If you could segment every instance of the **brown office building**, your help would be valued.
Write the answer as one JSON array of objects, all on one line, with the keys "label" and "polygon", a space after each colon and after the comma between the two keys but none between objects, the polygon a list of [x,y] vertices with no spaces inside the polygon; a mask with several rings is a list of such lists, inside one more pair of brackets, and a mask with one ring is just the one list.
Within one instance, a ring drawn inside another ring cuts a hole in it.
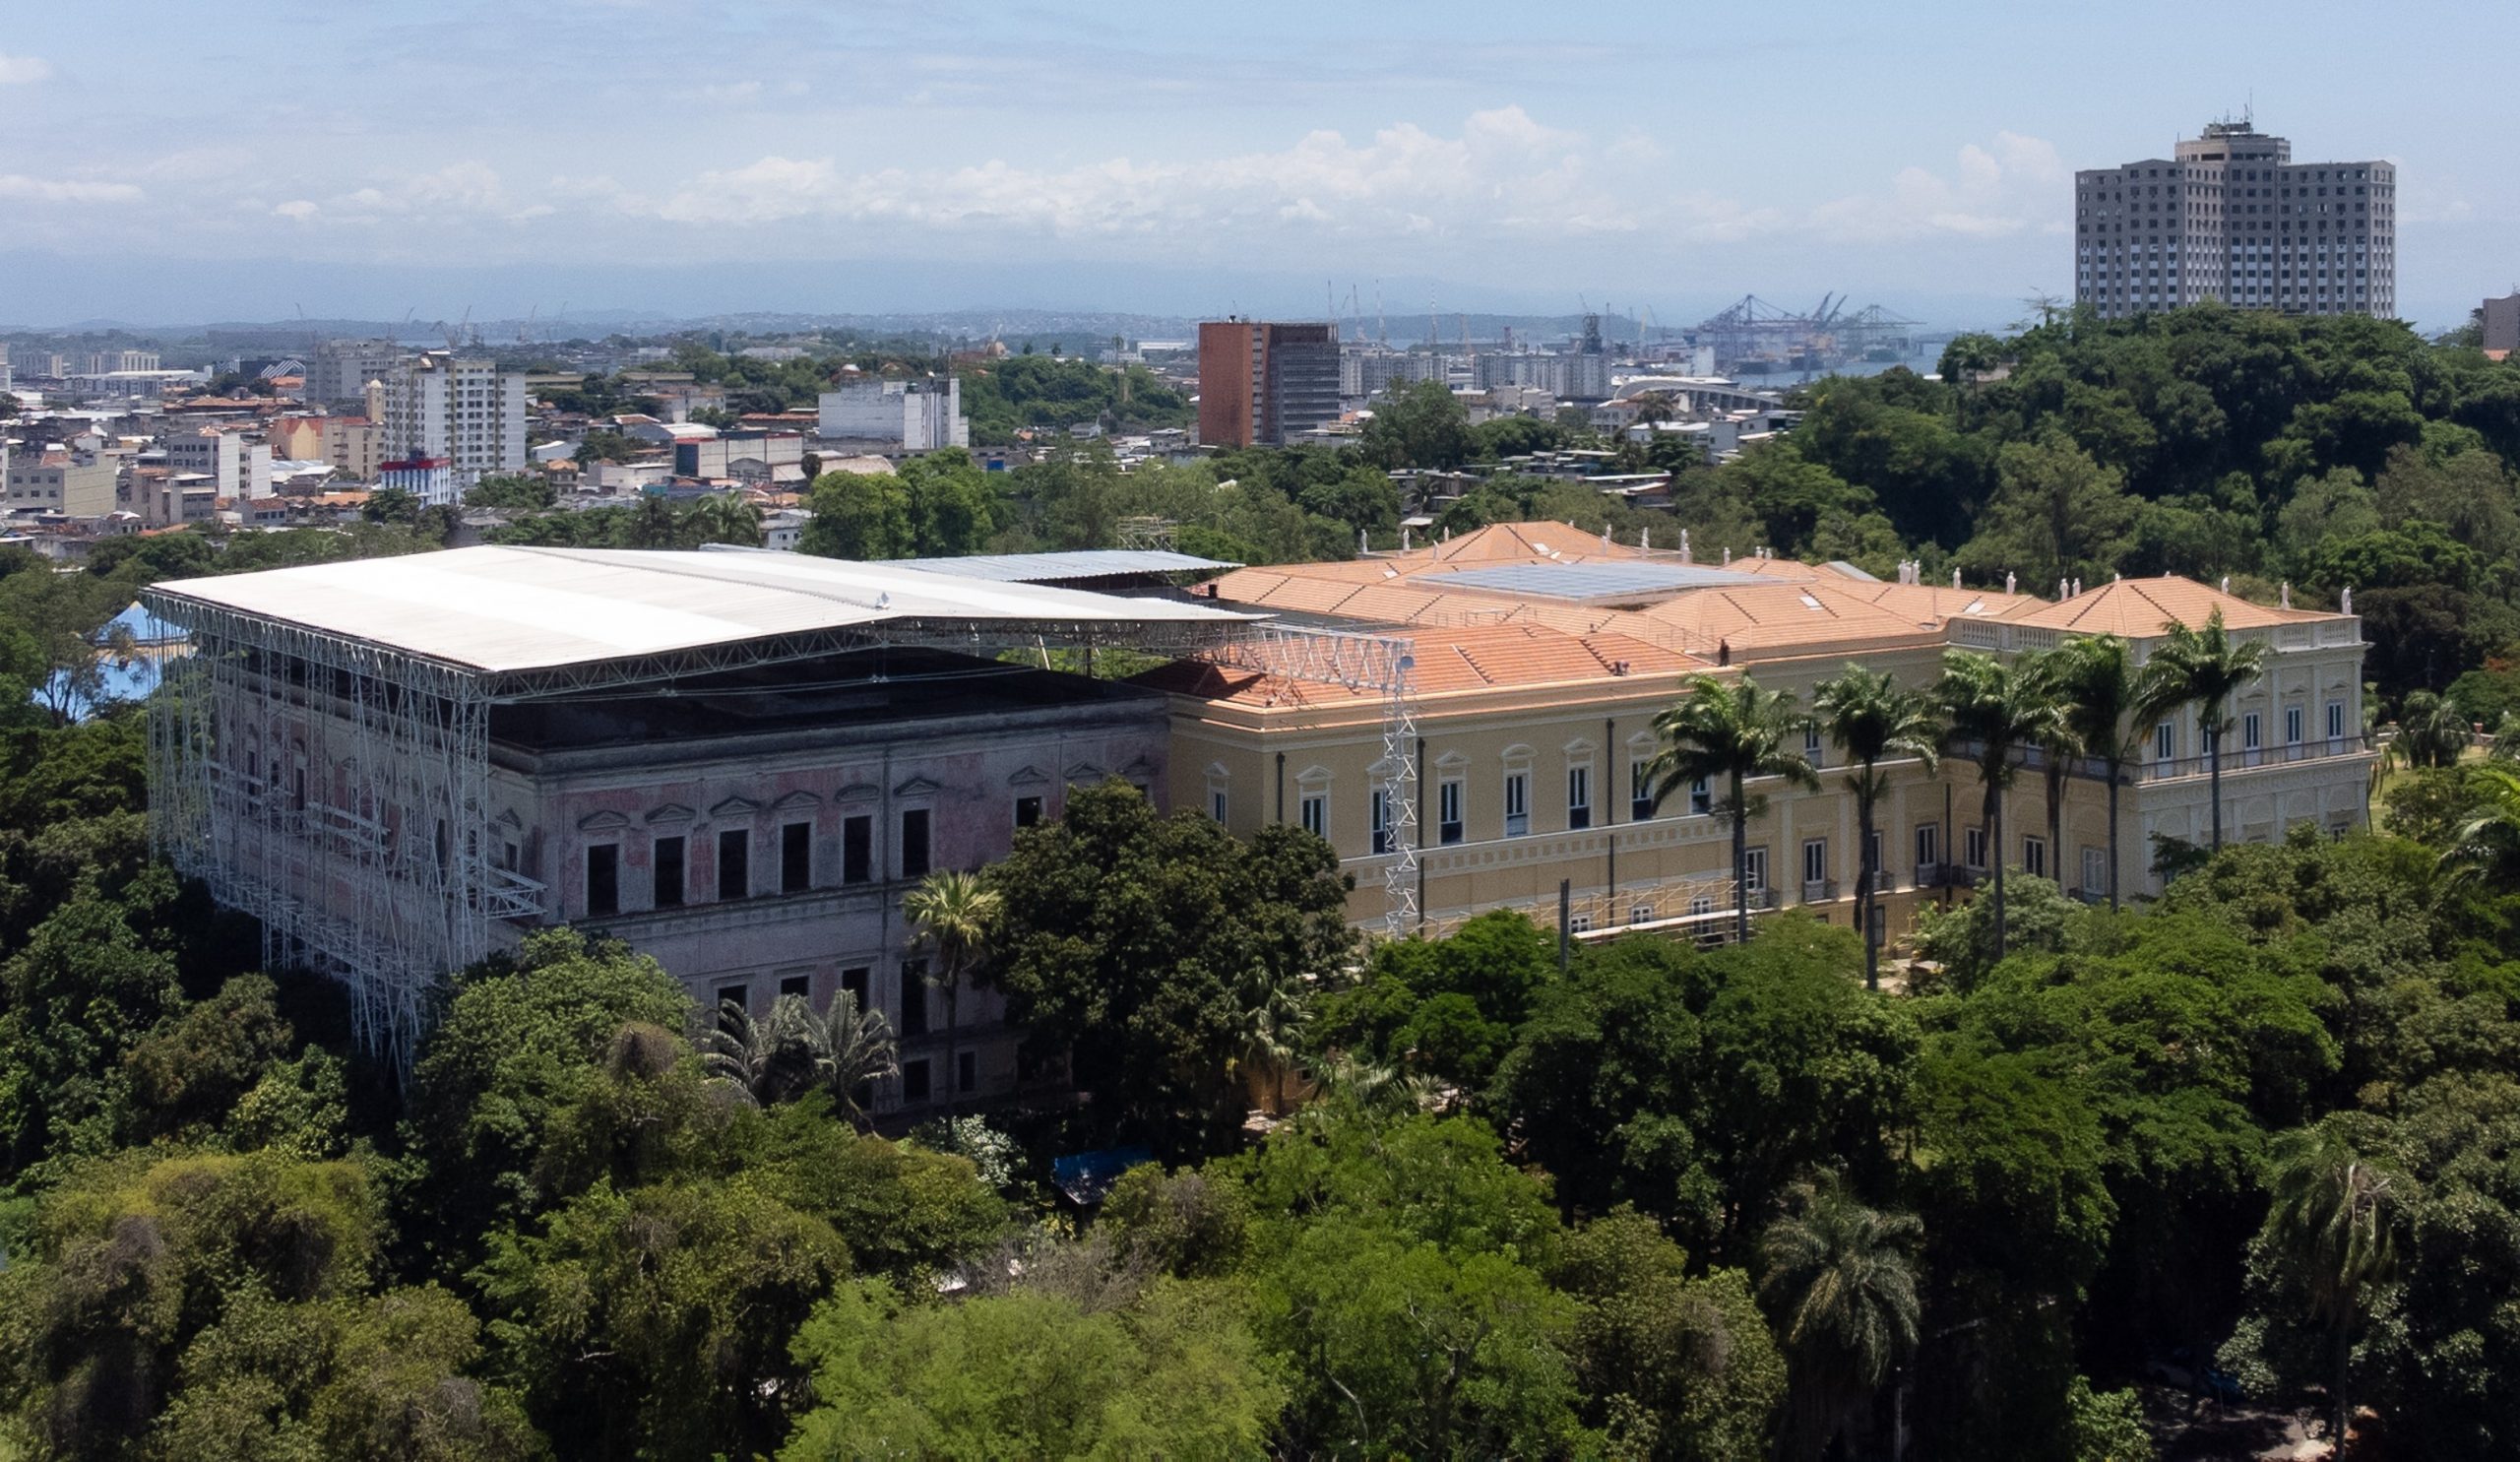
[{"label": "brown office building", "polygon": [[2394,316],[2395,166],[2380,160],[2295,163],[2286,138],[2256,133],[2248,120],[2209,123],[2197,139],[2179,141],[2173,157],[2076,173],[2076,300],[2108,319],[2218,299],[2237,306],[2301,314]]},{"label": "brown office building", "polygon": [[1229,321],[1202,322],[1199,337],[1199,439],[1204,444],[1240,446],[1285,444],[1337,419],[1341,409],[1340,348],[1336,324]]}]

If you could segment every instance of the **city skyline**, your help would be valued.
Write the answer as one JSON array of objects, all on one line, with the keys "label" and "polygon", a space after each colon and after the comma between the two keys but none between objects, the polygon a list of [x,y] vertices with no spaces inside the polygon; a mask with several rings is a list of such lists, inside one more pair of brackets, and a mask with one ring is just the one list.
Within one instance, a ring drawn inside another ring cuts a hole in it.
[{"label": "city skyline", "polygon": [[[44,326],[104,317],[144,324],[319,315],[448,317],[636,307],[669,313],[1041,307],[1292,316],[1381,280],[1387,310],[1572,311],[1580,295],[1682,324],[1746,291],[1796,302],[1838,288],[1950,325],[2005,324],[2033,294],[2072,295],[2072,172],[2166,151],[2212,117],[2247,108],[2308,156],[2384,159],[2405,168],[2399,312],[2439,328],[2511,282],[2498,245],[2516,204],[2491,133],[2457,117],[2520,29],[2501,9],[2443,7],[2430,31],[2462,41],[2436,51],[2338,44],[2368,16],[2314,4],[2276,31],[2149,5],[2073,17],[1964,3],[1892,14],[1824,5],[1790,34],[1684,14],[1645,35],[1534,33],[1528,13],[1293,5],[1251,17],[1120,5],[1083,13],[733,4],[702,26],[648,0],[578,0],[519,15],[486,5],[383,5],[351,13],[201,12],[108,2],[19,17],[0,52],[0,198],[13,222],[0,253],[0,325]],[[2129,48],[2175,24],[2176,47]]]}]

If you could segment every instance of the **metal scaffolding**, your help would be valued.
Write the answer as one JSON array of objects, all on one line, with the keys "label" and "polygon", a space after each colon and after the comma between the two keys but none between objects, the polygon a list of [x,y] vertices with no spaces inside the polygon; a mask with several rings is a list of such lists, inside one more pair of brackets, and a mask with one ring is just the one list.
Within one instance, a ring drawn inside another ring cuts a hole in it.
[{"label": "metal scaffolding", "polygon": [[1392,938],[1404,937],[1418,922],[1417,728],[1411,674],[1415,667],[1413,642],[1406,638],[1272,623],[1247,625],[1211,655],[1216,661],[1287,680],[1336,685],[1351,691],[1379,691],[1383,708],[1383,756],[1377,764],[1376,855],[1384,857],[1385,931]]},{"label": "metal scaffolding", "polygon": [[339,978],[348,989],[357,1039],[406,1072],[447,975],[491,953],[493,922],[541,918],[543,887],[509,866],[489,821],[489,720],[492,708],[896,645],[990,656],[1011,645],[1125,646],[1177,654],[1212,653],[1243,633],[1274,646],[1312,645],[1310,656],[1260,651],[1302,676],[1388,687],[1406,680],[1391,654],[1366,655],[1246,622],[904,618],[523,670],[483,670],[180,594],[144,591],[151,611],[190,632],[195,654],[171,665],[150,711],[153,844],[180,872],[202,879],[220,902],[261,921],[267,964],[304,966]]}]

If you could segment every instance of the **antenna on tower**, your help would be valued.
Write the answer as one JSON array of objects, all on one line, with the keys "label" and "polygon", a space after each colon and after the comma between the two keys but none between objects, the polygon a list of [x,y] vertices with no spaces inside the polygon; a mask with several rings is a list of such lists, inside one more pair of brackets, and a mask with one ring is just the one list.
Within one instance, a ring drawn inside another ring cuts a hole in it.
[{"label": "antenna on tower", "polygon": [[1389,342],[1387,322],[1380,290],[1380,280],[1376,279],[1376,289],[1377,332],[1379,344],[1387,350]]}]

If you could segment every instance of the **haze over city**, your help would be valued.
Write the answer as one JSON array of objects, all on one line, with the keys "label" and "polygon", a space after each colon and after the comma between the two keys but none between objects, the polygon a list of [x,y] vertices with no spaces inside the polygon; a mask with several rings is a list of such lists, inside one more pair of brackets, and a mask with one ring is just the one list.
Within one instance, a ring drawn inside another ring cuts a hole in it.
[{"label": "haze over city", "polygon": [[1799,307],[1838,289],[1945,325],[2003,325],[2035,294],[2070,295],[2071,171],[2166,152],[2208,119],[2248,109],[2306,156],[2388,159],[2402,171],[2400,312],[2446,329],[2512,271],[2501,255],[2519,188],[2475,101],[2502,91],[2520,13],[2485,4],[2389,13],[2320,2],[2269,17],[2156,3],[2067,9],[1969,3],[1800,6],[1789,23],[1707,6],[1585,15],[1463,5],[1024,8],[727,3],[706,13],[647,0],[567,0],[552,5],[186,6],[108,0],[92,6],[16,6],[0,41],[0,325],[346,317],[629,310],[645,315],[1019,307],[1291,315],[1379,281],[1388,310],[1574,310],[1578,294],[1673,324],[1751,291]]}]

